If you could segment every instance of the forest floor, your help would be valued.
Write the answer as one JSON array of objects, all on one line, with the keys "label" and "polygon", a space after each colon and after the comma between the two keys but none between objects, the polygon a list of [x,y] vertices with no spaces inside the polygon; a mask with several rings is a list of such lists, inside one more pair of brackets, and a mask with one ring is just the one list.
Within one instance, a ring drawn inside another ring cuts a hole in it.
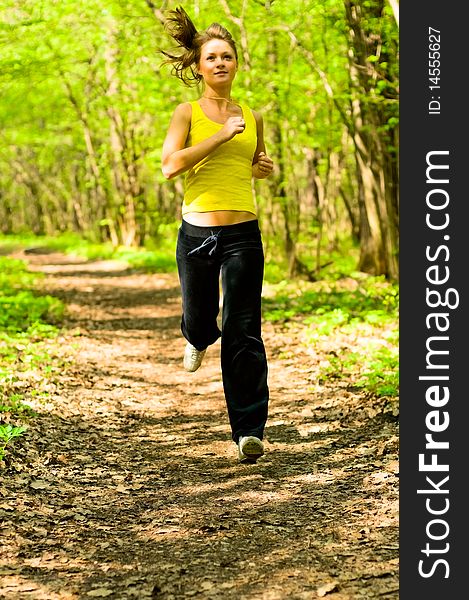
[{"label": "forest floor", "polygon": [[[304,345],[300,324],[263,323],[263,333],[269,364],[270,412],[265,434],[266,454],[254,465],[238,464],[236,445],[231,441],[221,381],[218,341],[208,350],[200,370],[187,374],[181,366],[185,342],[180,333],[180,299],[177,274],[140,274],[115,261],[88,262],[57,254],[24,255],[31,269],[47,273],[41,287],[67,304],[66,326],[58,340],[63,366],[49,387],[47,399],[38,402],[26,435],[12,444],[0,494],[2,557],[0,561],[0,598],[66,600],[94,598],[179,600],[187,598],[253,600],[295,600],[325,597],[329,600],[398,599],[398,421],[376,408],[373,398],[343,381],[317,383],[317,372],[324,357]],[[344,340],[331,338],[328,350],[340,353]]]}]

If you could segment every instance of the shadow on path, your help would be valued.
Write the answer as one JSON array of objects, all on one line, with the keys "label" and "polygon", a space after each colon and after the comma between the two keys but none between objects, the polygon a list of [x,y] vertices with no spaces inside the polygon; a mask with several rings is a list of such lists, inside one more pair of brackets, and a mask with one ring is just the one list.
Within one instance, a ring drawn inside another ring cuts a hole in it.
[{"label": "shadow on path", "polygon": [[[180,369],[184,342],[179,331],[180,307],[177,276],[85,272],[80,264],[75,274],[72,268],[48,274],[46,290],[69,304],[68,324],[81,330],[69,342],[77,345],[74,362],[61,375],[58,388],[43,406],[39,401],[23,444],[16,447],[7,470],[8,490],[1,499],[2,537],[7,545],[1,572],[0,597],[61,599],[102,598],[211,598],[275,600],[313,598],[326,594],[333,600],[398,598],[397,455],[397,425],[393,420],[367,416],[367,398],[329,385],[313,385],[296,367],[311,358],[299,347],[293,360],[274,358],[269,363],[271,404],[266,436],[266,455],[255,465],[240,465],[229,432],[219,368],[219,345],[211,347],[200,370],[190,375]],[[265,338],[279,343],[286,334],[269,325]]]}]

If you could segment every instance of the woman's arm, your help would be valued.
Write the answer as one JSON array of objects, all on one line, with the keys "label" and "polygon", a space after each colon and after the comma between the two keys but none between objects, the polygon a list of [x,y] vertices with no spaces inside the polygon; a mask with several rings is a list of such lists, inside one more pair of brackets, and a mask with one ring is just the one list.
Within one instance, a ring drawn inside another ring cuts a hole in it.
[{"label": "woman's arm", "polygon": [[252,111],[256,121],[257,133],[257,145],[253,160],[252,171],[253,177],[261,179],[269,176],[273,170],[273,162],[271,158],[267,156],[264,139],[263,128],[263,119],[259,112]]},{"label": "woman's arm", "polygon": [[177,106],[175,110],[169,126],[168,132],[163,145],[162,158],[162,171],[165,178],[170,179],[188,170],[206,157],[219,146],[233,138],[237,133],[241,133],[245,127],[244,120],[240,117],[230,117],[226,122],[221,130],[203,141],[193,146],[186,147],[187,140],[190,128],[192,109],[190,103],[184,103]]}]

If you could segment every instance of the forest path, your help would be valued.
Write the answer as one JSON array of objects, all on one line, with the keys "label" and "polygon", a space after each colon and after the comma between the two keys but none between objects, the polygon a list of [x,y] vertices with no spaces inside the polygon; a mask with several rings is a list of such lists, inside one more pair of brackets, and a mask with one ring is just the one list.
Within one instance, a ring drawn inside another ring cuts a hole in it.
[{"label": "forest path", "polygon": [[321,359],[301,343],[301,329],[265,323],[262,330],[269,361],[270,413],[265,434],[266,454],[256,465],[240,465],[229,432],[219,365],[219,342],[210,347],[198,372],[188,374],[181,368],[185,342],[180,333],[180,296],[176,274],[137,274],[116,261],[82,262],[58,254],[26,255],[31,269],[46,272],[44,290],[62,299],[68,306],[67,328],[62,339],[65,354],[73,352],[74,360],[59,376],[58,385],[31,423],[25,441],[15,442],[36,457],[24,471],[12,474],[0,500],[5,516],[0,533],[7,546],[0,564],[0,598],[60,600],[96,598],[177,600],[187,598],[253,600],[294,600],[324,597],[333,600],[398,599],[398,483],[396,422],[367,411],[367,399],[344,384],[315,383]]}]

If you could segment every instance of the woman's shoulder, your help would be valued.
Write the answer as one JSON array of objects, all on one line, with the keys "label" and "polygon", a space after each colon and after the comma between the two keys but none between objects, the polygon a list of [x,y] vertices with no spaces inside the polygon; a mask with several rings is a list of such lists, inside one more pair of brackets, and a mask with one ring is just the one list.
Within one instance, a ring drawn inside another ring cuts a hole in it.
[{"label": "woman's shoulder", "polygon": [[256,121],[257,122],[262,120],[262,116],[260,111],[256,110],[253,109],[250,105],[245,102],[239,102],[238,105],[252,114]]},{"label": "woman's shoulder", "polygon": [[261,112],[258,111],[251,108],[247,107],[251,113],[255,121],[258,126],[262,126],[263,122],[263,118]]},{"label": "woman's shoulder", "polygon": [[178,104],[175,109],[174,112],[181,116],[188,116],[190,117],[192,113],[192,102],[185,102]]},{"label": "woman's shoulder", "polygon": [[172,122],[177,123],[182,126],[186,126],[191,123],[192,113],[192,107],[190,102],[185,102],[178,104],[175,108],[173,112]]}]

